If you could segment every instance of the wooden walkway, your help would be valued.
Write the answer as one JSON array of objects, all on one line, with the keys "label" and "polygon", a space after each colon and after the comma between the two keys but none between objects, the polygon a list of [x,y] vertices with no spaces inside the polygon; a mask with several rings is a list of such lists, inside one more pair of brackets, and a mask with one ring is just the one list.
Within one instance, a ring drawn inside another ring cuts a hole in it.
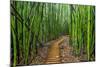
[{"label": "wooden walkway", "polygon": [[[57,63],[69,63],[69,62],[71,63],[71,62],[79,62],[79,59],[76,57],[72,55],[73,48],[69,45],[69,36],[67,35],[67,36],[61,36],[61,37],[55,40],[53,40],[51,42],[49,42],[50,46],[48,47],[48,49],[47,49],[47,54],[46,54],[46,57],[43,59],[42,60],[41,59],[37,58],[37,60],[34,60],[32,61],[32,64],[34,63],[34,64],[57,64]],[[37,60],[39,60],[38,62]],[[36,58],[35,58],[36,59]],[[40,60],[41,60],[41,61]],[[36,61],[37,61],[37,62]]]},{"label": "wooden walkway", "polygon": [[45,64],[51,64],[56,63],[60,63],[60,51],[59,47],[60,49],[59,44],[61,44],[63,42],[64,38],[65,37],[61,37],[61,38],[55,41],[54,42],[50,47],[48,51],[48,55],[46,59]]}]

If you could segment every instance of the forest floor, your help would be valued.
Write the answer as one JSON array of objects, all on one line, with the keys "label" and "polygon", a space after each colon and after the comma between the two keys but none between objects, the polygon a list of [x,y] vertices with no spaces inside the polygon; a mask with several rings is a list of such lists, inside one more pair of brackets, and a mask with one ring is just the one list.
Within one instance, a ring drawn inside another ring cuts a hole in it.
[{"label": "forest floor", "polygon": [[68,35],[66,36],[62,36],[60,37],[56,40],[51,41],[45,45],[49,45],[39,50],[39,54],[38,55],[35,59],[35,60],[32,61],[31,64],[50,64],[63,63],[67,63],[80,62],[80,58],[79,57],[75,57],[73,54],[73,48],[70,46],[69,41],[69,36]]}]

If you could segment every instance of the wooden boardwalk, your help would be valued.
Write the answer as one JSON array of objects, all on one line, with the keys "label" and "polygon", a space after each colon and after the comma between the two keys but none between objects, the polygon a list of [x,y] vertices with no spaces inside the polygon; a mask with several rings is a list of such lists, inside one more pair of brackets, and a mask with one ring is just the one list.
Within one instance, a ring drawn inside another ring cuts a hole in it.
[{"label": "wooden boardwalk", "polygon": [[[39,57],[37,59],[35,58],[36,60],[34,60],[32,61],[32,65],[34,63],[34,64],[57,64],[57,63],[69,63],[69,62],[72,63],[72,62],[79,62],[79,60],[78,57],[76,57],[71,54],[73,53],[73,48],[69,45],[69,36],[68,35],[67,36],[62,36],[55,40],[53,40],[51,42],[49,42],[50,46],[48,47],[48,49],[47,49],[47,54],[46,54],[46,57],[44,59],[41,58],[40,60]],[[44,54],[45,55],[45,54]],[[41,61],[40,61],[41,60]],[[36,62],[37,61],[37,62]]]},{"label": "wooden boardwalk", "polygon": [[61,37],[61,38],[55,41],[54,42],[50,47],[48,51],[48,55],[46,59],[45,64],[51,64],[56,63],[60,63],[60,51],[59,47],[60,49],[59,44],[63,42],[64,38],[65,37]]}]

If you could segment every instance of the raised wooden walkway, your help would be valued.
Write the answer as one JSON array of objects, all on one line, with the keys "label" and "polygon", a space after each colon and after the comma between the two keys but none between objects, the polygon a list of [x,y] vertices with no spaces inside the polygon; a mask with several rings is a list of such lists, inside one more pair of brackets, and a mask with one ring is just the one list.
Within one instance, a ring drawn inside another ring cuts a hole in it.
[{"label": "raised wooden walkway", "polygon": [[61,37],[61,38],[55,41],[54,42],[50,47],[48,51],[48,55],[46,59],[45,64],[51,64],[56,63],[60,63],[60,51],[59,47],[60,49],[59,44],[63,42],[65,38],[63,37]]},{"label": "raised wooden walkway", "polygon": [[33,63],[36,64],[52,64],[63,63],[67,63],[71,62],[69,63],[74,62],[79,62],[79,59],[76,57],[72,55],[73,48],[69,45],[69,36],[68,35],[66,36],[62,36],[59,38],[55,40],[52,40],[49,44],[51,45],[49,46],[48,47],[46,57],[47,58],[44,58],[41,62],[39,58],[36,59],[40,61],[38,62],[37,63],[34,59],[32,62],[33,65]]}]

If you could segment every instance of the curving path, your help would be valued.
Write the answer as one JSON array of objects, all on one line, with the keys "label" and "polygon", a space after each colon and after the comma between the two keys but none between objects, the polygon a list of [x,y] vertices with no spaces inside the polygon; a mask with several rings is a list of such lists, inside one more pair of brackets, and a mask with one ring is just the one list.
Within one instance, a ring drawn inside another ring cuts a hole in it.
[{"label": "curving path", "polygon": [[45,64],[60,63],[60,49],[59,44],[61,44],[64,40],[66,38],[62,37],[57,40],[55,40],[49,48],[48,53],[48,55],[46,59]]}]

